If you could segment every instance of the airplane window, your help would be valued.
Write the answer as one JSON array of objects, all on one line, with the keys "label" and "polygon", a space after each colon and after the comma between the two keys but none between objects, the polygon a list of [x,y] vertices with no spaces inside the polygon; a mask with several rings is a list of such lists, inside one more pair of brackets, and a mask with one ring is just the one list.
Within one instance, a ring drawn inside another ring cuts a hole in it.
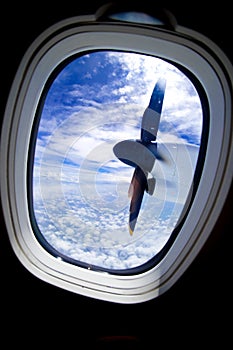
[{"label": "airplane window", "polygon": [[20,262],[34,275],[51,284],[85,296],[121,303],[137,303],[152,299],[165,292],[177,281],[199,253],[210,235],[224,206],[232,179],[232,65],[218,46],[200,33],[179,25],[172,15],[152,15],[163,23],[151,24],[152,17],[135,16],[135,8],[129,10],[130,18],[116,18],[128,9],[110,10],[109,17],[105,6],[94,14],[67,18],[45,30],[31,45],[23,57],[13,82],[6,106],[1,136],[1,197],[8,234],[13,249]]},{"label": "airplane window", "polygon": [[[53,72],[41,99],[33,136],[34,149],[31,158],[31,215],[33,219],[35,235],[44,247],[54,255],[75,264],[113,272],[142,267],[157,257],[172,238],[187,209],[198,159],[203,127],[203,112],[199,95],[194,85],[187,75],[174,65],[162,59],[153,56],[136,53],[110,50],[99,50],[77,56],[64,63]],[[144,164],[145,159],[149,161],[149,165]]]}]

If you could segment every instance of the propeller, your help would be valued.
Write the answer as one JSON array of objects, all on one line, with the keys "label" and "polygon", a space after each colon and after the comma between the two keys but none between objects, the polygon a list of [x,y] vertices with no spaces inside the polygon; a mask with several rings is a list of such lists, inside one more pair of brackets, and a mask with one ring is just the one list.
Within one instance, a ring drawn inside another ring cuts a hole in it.
[{"label": "propeller", "polygon": [[133,234],[141,206],[145,190],[150,195],[152,195],[154,191],[156,182],[155,178],[150,176],[150,173],[154,165],[156,159],[162,161],[164,160],[158,152],[156,139],[159,126],[166,85],[166,81],[162,76],[155,85],[152,93],[148,107],[145,110],[142,119],[140,140],[124,140],[119,142],[113,147],[113,151],[117,158],[126,164],[135,168],[131,181],[128,194],[131,199],[129,213],[129,231],[131,236]]}]

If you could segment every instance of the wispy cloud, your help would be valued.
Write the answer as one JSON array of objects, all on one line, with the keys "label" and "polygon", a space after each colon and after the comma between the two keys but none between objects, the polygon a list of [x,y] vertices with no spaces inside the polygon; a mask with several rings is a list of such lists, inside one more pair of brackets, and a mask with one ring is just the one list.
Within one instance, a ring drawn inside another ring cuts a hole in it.
[{"label": "wispy cloud", "polygon": [[[202,112],[199,98],[193,85],[185,75],[172,65],[154,57],[118,52],[96,52],[78,58],[63,69],[56,78],[47,94],[41,116],[37,138],[34,165],[33,191],[35,216],[42,234],[55,249],[76,260],[103,267],[115,269],[136,267],[146,262],[163,247],[174,228],[179,217],[191,184],[196,162],[202,127]],[[136,231],[132,238],[128,233],[128,220],[129,202],[127,193],[133,170],[119,161],[114,155],[112,149],[116,142],[126,139],[136,139],[140,137],[141,118],[148,103],[155,83],[162,74],[167,80],[166,89],[160,126],[158,134],[158,142],[165,145],[169,141],[170,167],[158,165],[156,169],[157,181],[156,196],[145,196]],[[182,157],[186,158],[186,164],[190,164],[186,170],[182,169]],[[189,172],[190,181],[184,180],[183,171]],[[195,145],[191,147],[187,143]]]}]

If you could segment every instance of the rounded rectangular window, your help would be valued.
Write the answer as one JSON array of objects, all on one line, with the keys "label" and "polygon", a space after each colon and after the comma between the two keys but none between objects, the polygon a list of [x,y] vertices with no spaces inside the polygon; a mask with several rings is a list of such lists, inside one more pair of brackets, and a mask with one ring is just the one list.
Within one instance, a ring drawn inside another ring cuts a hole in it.
[{"label": "rounded rectangular window", "polygon": [[113,50],[100,50],[73,57],[57,68],[50,77],[39,105],[32,140],[30,194],[31,215],[37,240],[52,254],[74,264],[115,273],[130,273],[136,270],[142,271],[160,260],[176,237],[181,223],[188,211],[195,187],[195,174],[199,166],[199,152],[204,130],[201,99],[193,82],[180,68],[162,59],[152,56]]},{"label": "rounded rectangular window", "polygon": [[209,237],[223,208],[232,178],[232,66],[220,48],[201,34],[181,26],[169,16],[169,22],[155,23],[141,15],[142,23],[131,21],[127,23],[106,14],[105,7],[94,15],[66,19],[49,28],[34,41],[22,59],[10,92],[4,116],[1,138],[1,197],[4,201],[4,216],[11,245],[21,263],[36,276],[61,288],[90,297],[122,303],[136,303],[152,299],[168,290],[180,277],[196,257]]}]

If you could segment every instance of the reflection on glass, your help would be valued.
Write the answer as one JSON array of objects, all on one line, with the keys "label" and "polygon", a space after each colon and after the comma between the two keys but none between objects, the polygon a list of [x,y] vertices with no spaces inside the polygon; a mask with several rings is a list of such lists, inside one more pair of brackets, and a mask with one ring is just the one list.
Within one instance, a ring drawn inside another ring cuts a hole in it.
[{"label": "reflection on glass", "polygon": [[[75,59],[64,67],[53,81],[44,101],[37,134],[33,168],[33,206],[34,214],[39,230],[47,242],[64,256],[89,265],[113,270],[137,267],[145,263],[157,254],[165,245],[178,222],[191,188],[199,150],[202,128],[202,111],[199,97],[192,83],[182,72],[172,65],[158,58],[138,54],[108,51],[89,53]],[[156,160],[150,175],[156,180],[153,194],[144,193],[140,211],[134,233],[130,234],[128,229],[130,200],[128,194],[134,168],[119,160],[113,152],[114,146],[123,140],[135,140],[140,139],[142,116],[149,103],[155,84],[161,76],[166,79],[166,86],[156,142],[159,152],[166,161]]]}]

